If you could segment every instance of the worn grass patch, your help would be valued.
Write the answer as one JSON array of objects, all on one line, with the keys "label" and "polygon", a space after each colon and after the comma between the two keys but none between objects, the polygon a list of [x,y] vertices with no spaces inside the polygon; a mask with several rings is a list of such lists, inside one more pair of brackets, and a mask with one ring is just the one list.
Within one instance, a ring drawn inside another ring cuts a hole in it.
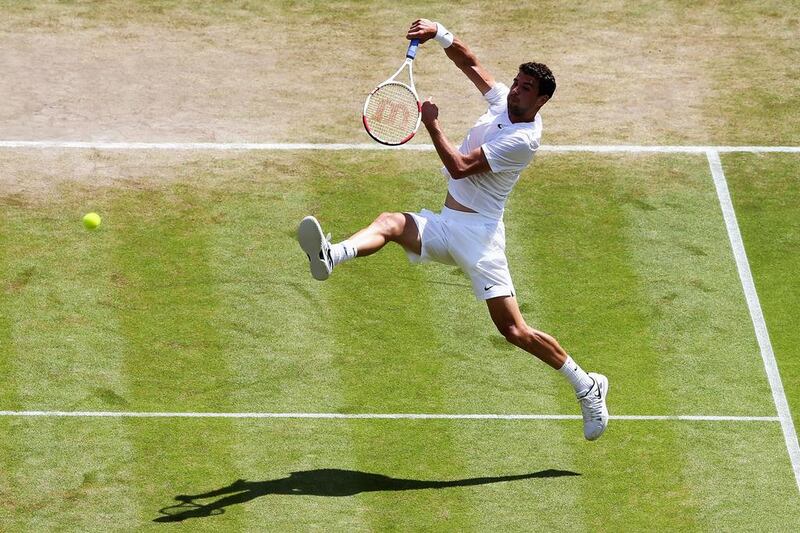
[{"label": "worn grass patch", "polygon": [[[405,47],[404,34],[410,22],[421,16],[441,20],[469,44],[498,79],[509,84],[519,64],[532,59],[548,63],[555,72],[559,87],[554,99],[543,110],[546,143],[715,144],[797,144],[800,140],[794,124],[799,120],[796,91],[800,48],[795,37],[800,19],[790,3],[780,2],[675,2],[537,3],[534,7],[507,2],[462,5],[455,11],[448,2],[380,2],[81,2],[11,3],[4,7],[0,45],[8,59],[0,85],[0,116],[5,138],[31,139],[50,138],[122,140],[369,142],[358,117],[367,92],[400,65]],[[424,45],[414,66],[419,94],[436,99],[447,134],[457,141],[472,123],[484,104],[473,87],[434,44]]]}]

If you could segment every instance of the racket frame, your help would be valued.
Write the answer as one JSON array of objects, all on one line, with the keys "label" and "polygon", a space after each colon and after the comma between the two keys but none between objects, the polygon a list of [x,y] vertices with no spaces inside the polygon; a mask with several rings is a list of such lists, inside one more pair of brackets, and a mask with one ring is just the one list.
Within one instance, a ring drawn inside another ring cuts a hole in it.
[{"label": "racket frame", "polygon": [[[406,54],[406,58],[404,62],[396,72],[372,90],[366,98],[362,112],[362,121],[366,131],[375,141],[388,146],[399,146],[409,141],[417,133],[421,120],[421,103],[415,88],[413,77],[413,63],[419,44],[419,39],[413,39],[410,43]],[[373,95],[383,87],[391,83],[401,85],[411,92],[415,98],[417,103],[417,119],[413,131],[406,137],[400,141],[395,143],[391,143],[377,138],[370,130],[366,114],[369,103]],[[394,80],[406,67],[408,68],[410,85],[399,81]]]}]

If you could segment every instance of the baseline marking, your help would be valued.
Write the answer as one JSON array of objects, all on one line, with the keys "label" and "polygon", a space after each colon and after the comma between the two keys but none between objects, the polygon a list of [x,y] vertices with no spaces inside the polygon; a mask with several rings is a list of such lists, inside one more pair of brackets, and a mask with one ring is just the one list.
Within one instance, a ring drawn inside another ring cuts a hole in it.
[{"label": "baseline marking", "polygon": [[[329,151],[352,150],[391,150],[434,151],[432,144],[408,144],[397,147],[389,147],[377,144],[355,143],[351,144],[337,143],[330,144],[320,143],[229,143],[207,142],[148,142],[42,141],[7,140],[0,142],[0,148],[68,149],[125,150],[148,150],[217,151],[221,150],[242,151],[265,150],[324,150]],[[710,149],[719,152],[742,152],[765,153],[771,152],[800,153],[800,146],[696,146],[600,145],[542,145],[541,151],[559,152],[626,153],[708,153]]]},{"label": "baseline marking", "polygon": [[747,257],[719,154],[716,150],[709,149],[707,156],[736,263],[737,268],[742,285],[774,401],[781,424],[788,452],[798,487],[800,491],[800,446],[789,408],[758,296]]},{"label": "baseline marking", "polygon": [[[579,415],[537,414],[437,414],[415,413],[266,413],[252,412],[246,413],[224,412],[133,412],[111,411],[0,411],[0,416],[7,417],[97,417],[120,418],[230,418],[253,419],[398,419],[499,420],[579,420],[583,418]],[[748,416],[685,415],[611,415],[611,420],[648,421],[708,421],[717,422],[721,421],[744,422],[780,422],[780,417]]]}]

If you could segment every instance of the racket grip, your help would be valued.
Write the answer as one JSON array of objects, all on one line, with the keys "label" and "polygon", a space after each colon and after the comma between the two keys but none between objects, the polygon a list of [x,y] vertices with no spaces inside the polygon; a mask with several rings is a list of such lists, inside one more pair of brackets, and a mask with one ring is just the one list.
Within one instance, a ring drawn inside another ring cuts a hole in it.
[{"label": "racket grip", "polygon": [[412,39],[409,45],[406,56],[407,58],[412,60],[415,58],[419,44],[420,43],[419,39]]}]

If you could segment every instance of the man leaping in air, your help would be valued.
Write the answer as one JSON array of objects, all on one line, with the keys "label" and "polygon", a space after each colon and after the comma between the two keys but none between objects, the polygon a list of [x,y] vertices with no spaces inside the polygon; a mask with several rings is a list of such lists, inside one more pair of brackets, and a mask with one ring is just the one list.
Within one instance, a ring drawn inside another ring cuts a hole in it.
[{"label": "man leaping in air", "polygon": [[553,95],[557,84],[552,73],[545,64],[530,62],[522,64],[510,88],[498,82],[484,68],[469,48],[439,23],[420,18],[411,25],[406,37],[424,42],[433,39],[440,43],[446,54],[477,88],[488,103],[488,109],[475,123],[458,149],[445,136],[439,124],[437,106],[429,101],[422,104],[422,120],[444,166],[442,172],[448,180],[448,192],[440,214],[425,210],[419,213],[381,213],[371,224],[340,243],[332,244],[326,239],[317,220],[310,215],[301,222],[298,231],[300,245],[309,258],[312,276],[319,281],[327,279],[335,266],[345,261],[375,253],[390,241],[404,247],[411,263],[433,261],[458,267],[471,279],[473,291],[477,298],[486,302],[490,316],[500,333],[512,344],[534,355],[564,375],[574,388],[581,405],[586,440],[596,440],[605,431],[608,421],[606,398],[609,386],[605,375],[584,372],[553,337],[527,325],[517,303],[505,253],[504,209],[507,198],[523,170],[528,166],[540,144],[542,124],[538,111]]}]

